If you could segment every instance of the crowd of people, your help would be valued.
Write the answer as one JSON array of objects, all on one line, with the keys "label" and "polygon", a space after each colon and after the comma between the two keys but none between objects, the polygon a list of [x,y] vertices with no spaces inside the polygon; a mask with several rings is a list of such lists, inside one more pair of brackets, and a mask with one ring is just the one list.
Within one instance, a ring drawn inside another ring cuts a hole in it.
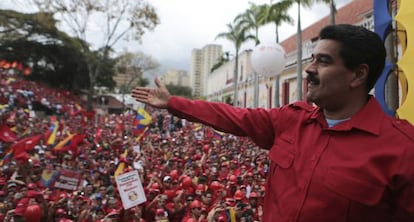
[{"label": "crowd of people", "polygon": [[[139,136],[134,133],[136,111],[129,110],[122,114],[111,114],[87,112],[83,100],[67,91],[53,89],[38,83],[24,80],[15,74],[2,70],[1,75],[0,96],[1,114],[0,157],[1,162],[0,175],[0,221],[77,221],[81,222],[98,221],[225,221],[260,221],[265,190],[265,179],[269,169],[267,151],[260,149],[248,139],[218,132],[209,127],[185,121],[173,116],[164,110],[146,107],[146,111],[153,117],[144,134]],[[137,169],[146,197],[145,202],[129,209],[124,209],[115,181],[115,175],[120,163],[124,163],[123,173]],[[63,188],[56,185],[54,179],[66,170],[80,176],[76,187]],[[83,135],[80,140],[67,149],[56,148],[60,141],[74,134]],[[17,151],[16,144],[35,135],[42,135],[32,146],[26,147],[24,151]],[[56,122],[55,137],[54,142],[50,142],[51,128]]]},{"label": "crowd of people", "polygon": [[[377,100],[369,93],[384,69],[386,52],[382,39],[375,33],[359,26],[341,24],[325,26],[321,31],[311,59],[305,70],[308,89],[305,100],[272,109],[235,107],[228,104],[189,99],[172,95],[159,79],[155,78],[155,88],[137,87],[131,91],[132,98],[148,106],[143,114],[141,109],[117,115],[85,110],[81,100],[67,91],[54,90],[36,83],[25,81],[8,72],[1,73],[0,116],[0,138],[1,164],[0,175],[1,221],[80,221],[144,221],[221,222],[256,221],[342,221],[365,222],[414,221],[414,176],[413,165],[414,127],[407,121],[386,115]],[[125,200],[125,191],[118,182],[124,177],[133,178],[134,186],[142,187],[143,192],[128,192],[130,200],[143,200],[130,207]],[[202,122],[205,126],[185,121]],[[224,134],[209,127],[229,133]]]}]

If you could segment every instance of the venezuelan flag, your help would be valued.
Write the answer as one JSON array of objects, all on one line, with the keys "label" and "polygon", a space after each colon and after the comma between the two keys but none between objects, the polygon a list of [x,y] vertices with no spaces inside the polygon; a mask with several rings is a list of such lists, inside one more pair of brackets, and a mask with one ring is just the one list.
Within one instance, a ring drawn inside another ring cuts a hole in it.
[{"label": "venezuelan flag", "polygon": [[53,151],[62,151],[66,148],[65,147],[71,146],[70,145],[72,141],[72,139],[76,134],[76,133],[74,134],[70,134],[65,138],[57,144],[56,145],[55,147],[54,145]]},{"label": "venezuelan flag", "polygon": [[58,171],[45,169],[46,170],[43,170],[41,177],[41,182],[44,187],[48,187],[56,180],[59,173]]},{"label": "venezuelan flag", "polygon": [[121,158],[120,158],[121,160],[118,165],[117,169],[115,170],[114,175],[115,177],[121,174],[124,170],[126,166],[125,160],[127,155],[128,151],[126,148],[125,151],[121,154]]},{"label": "venezuelan flag", "polygon": [[194,123],[193,126],[193,131],[196,132],[203,130],[203,125],[200,123]]},{"label": "venezuelan flag", "polygon": [[59,126],[59,122],[56,120],[55,119],[47,132],[45,136],[47,139],[47,145],[51,145],[55,144],[56,140],[57,133]]},{"label": "venezuelan flag", "polygon": [[142,134],[145,130],[146,127],[151,123],[152,119],[152,118],[144,109],[140,107],[137,111],[137,114],[134,120],[134,135],[138,135]]},{"label": "venezuelan flag", "polygon": [[143,132],[139,135],[138,136],[136,139],[137,142],[141,141],[142,139],[150,134],[150,131],[148,127],[146,127]]},{"label": "venezuelan flag", "polygon": [[225,133],[217,130],[213,129],[213,137],[217,140],[221,140],[225,135]]},{"label": "venezuelan flag", "polygon": [[9,148],[7,152],[5,154],[3,158],[0,162],[0,166],[4,166],[2,165],[9,163],[11,160],[13,156],[13,150],[15,149]]}]

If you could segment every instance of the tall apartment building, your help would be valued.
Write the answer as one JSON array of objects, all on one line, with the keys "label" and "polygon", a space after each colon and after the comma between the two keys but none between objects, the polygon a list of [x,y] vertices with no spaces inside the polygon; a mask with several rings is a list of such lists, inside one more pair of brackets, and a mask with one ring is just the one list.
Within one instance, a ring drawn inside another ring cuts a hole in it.
[{"label": "tall apartment building", "polygon": [[213,44],[209,44],[200,49],[193,49],[192,52],[190,64],[190,71],[189,73],[190,77],[190,81],[191,87],[193,91],[193,96],[198,97],[206,95],[207,91],[207,81],[208,77],[211,72],[211,68],[216,64],[223,53],[221,45]]}]

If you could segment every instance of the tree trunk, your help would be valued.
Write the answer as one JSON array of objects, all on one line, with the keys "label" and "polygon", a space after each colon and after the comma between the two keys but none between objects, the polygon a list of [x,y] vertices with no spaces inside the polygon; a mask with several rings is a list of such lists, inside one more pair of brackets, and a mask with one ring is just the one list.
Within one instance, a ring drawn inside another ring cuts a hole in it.
[{"label": "tree trunk", "polygon": [[335,23],[335,19],[336,9],[334,4],[334,0],[330,0],[330,24],[334,25]]},{"label": "tree trunk", "polygon": [[301,30],[300,7],[300,1],[298,1],[298,17],[297,36],[297,94],[297,100],[302,100],[302,34]]},{"label": "tree trunk", "polygon": [[234,96],[233,102],[233,106],[238,106],[238,56],[239,50],[237,47],[236,52],[235,60],[234,75],[234,93],[233,98]]}]

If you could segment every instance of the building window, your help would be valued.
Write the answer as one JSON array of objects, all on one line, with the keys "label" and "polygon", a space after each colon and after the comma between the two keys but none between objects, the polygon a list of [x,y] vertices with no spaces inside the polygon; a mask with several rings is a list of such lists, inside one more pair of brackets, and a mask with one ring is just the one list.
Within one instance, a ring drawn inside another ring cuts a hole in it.
[{"label": "building window", "polygon": [[290,97],[289,99],[290,95],[289,97],[290,91],[290,86],[289,81],[285,81],[284,83],[283,81],[282,88],[282,101],[283,105],[287,105],[289,103]]}]

